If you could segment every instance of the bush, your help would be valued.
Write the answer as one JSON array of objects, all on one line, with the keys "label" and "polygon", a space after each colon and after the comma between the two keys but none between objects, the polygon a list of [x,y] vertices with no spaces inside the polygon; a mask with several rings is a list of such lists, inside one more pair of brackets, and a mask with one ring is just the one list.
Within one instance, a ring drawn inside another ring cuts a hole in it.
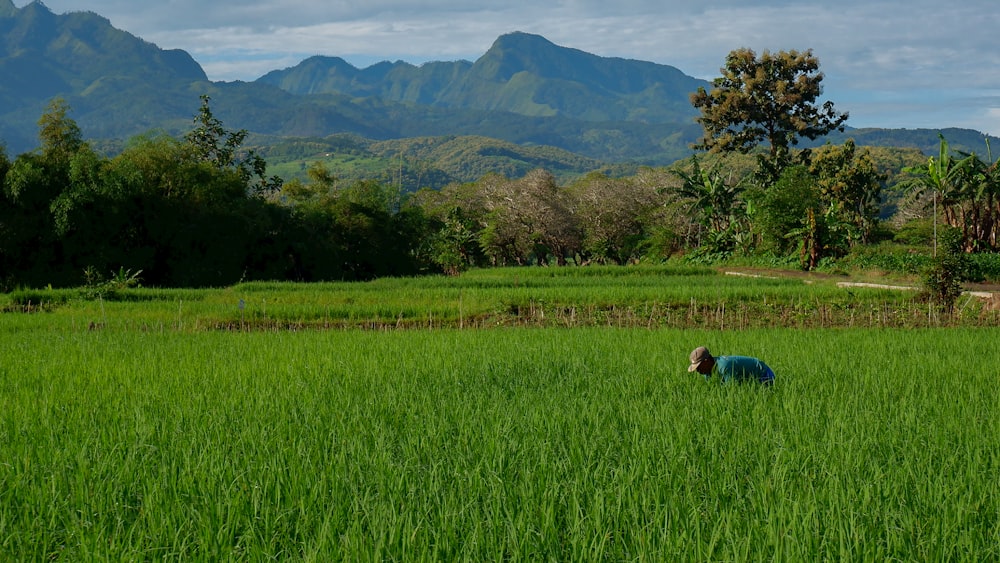
[{"label": "bush", "polygon": [[892,273],[910,275],[919,275],[929,267],[931,262],[930,249],[925,247],[898,244],[885,242],[875,245],[860,245],[853,248],[848,255],[837,262],[842,268],[862,270],[878,270]]},{"label": "bush", "polygon": [[994,283],[1000,283],[1000,253],[975,253],[967,256],[970,263],[970,274],[976,276],[969,281],[982,281]]},{"label": "bush", "polygon": [[933,245],[934,227],[932,220],[924,218],[909,221],[900,227],[893,238],[895,242],[906,245]]},{"label": "bush", "polygon": [[962,287],[961,282],[971,280],[976,276],[969,256],[962,251],[962,234],[959,229],[947,228],[939,233],[938,255],[932,258],[931,264],[923,273],[921,296],[938,305],[944,310],[952,312],[955,302],[962,293]]}]

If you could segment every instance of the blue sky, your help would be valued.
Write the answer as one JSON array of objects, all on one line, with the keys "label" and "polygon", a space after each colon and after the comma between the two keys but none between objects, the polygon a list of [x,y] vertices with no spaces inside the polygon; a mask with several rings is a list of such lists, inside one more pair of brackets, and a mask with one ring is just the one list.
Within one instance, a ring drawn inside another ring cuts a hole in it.
[{"label": "blue sky", "polygon": [[[476,60],[499,35],[517,30],[541,35],[557,44],[604,56],[638,59],[675,66],[689,75],[707,79],[716,77],[728,51],[742,47],[765,51],[813,49],[824,74],[824,99],[832,100],[838,110],[850,112],[850,127],[926,128],[964,127],[1000,136],[1000,4],[997,0],[935,1],[926,0],[752,1],[722,0],[552,0],[546,1],[406,0],[158,0],[44,0],[53,13],[86,10],[108,17],[113,25],[167,49],[186,49],[214,80],[253,80],[271,70],[289,67],[312,55],[339,56],[361,68],[382,60],[402,60],[416,64],[432,60]],[[14,0],[19,8],[28,2]]]}]

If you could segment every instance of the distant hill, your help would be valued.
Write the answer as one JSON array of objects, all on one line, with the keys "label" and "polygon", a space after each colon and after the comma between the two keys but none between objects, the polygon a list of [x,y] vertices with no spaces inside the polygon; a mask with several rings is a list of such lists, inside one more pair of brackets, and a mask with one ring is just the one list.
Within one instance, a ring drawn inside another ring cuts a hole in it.
[{"label": "distant hill", "polygon": [[630,175],[636,173],[636,166],[612,165],[558,148],[542,146],[525,146],[482,136],[457,136],[415,137],[378,141],[347,134],[338,134],[321,138],[251,138],[250,142],[261,147],[258,153],[269,162],[269,171],[288,179],[305,179],[308,168],[320,162],[340,180],[376,179],[398,187],[406,193],[423,187],[440,188],[452,183],[472,182],[489,173],[496,173],[512,178],[521,177],[533,170],[541,168],[551,172],[559,182],[568,183],[582,174],[597,171],[614,176]]},{"label": "distant hill", "polygon": [[[12,156],[37,147],[37,121],[52,97],[64,97],[86,138],[100,141],[102,147],[116,147],[132,136],[157,130],[176,135],[189,131],[202,94],[211,95],[213,111],[229,129],[246,129],[262,142],[278,145],[345,135],[363,138],[378,159],[377,143],[419,138],[453,147],[469,142],[469,157],[477,147],[502,152],[517,144],[510,158],[477,159],[471,170],[488,161],[514,171],[533,164],[556,167],[561,175],[576,167],[665,165],[691,154],[690,144],[701,135],[687,95],[706,83],[665,64],[599,56],[556,45],[539,36],[525,33],[505,33],[477,61],[433,62],[417,66],[402,62],[383,62],[361,70],[336,57],[311,57],[292,68],[270,72],[253,82],[211,82],[195,60],[184,51],[162,49],[112,25],[107,19],[88,11],[55,15],[39,0],[17,9],[11,0],[0,0],[0,139]],[[845,135],[832,135],[826,140],[839,143],[846,134],[856,136],[859,144],[917,147],[931,153],[938,144],[936,130],[849,130]],[[983,151],[982,134],[958,128],[946,133],[954,149]],[[419,162],[433,161],[443,175],[455,173],[437,157],[413,156]]]}]

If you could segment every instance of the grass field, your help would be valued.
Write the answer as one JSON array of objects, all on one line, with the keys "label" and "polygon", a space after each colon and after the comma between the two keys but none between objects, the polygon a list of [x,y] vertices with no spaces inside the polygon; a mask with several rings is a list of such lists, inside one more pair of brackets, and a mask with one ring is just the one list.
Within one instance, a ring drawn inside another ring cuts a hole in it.
[{"label": "grass field", "polygon": [[[96,304],[69,302],[44,314],[0,314],[0,559],[7,560],[610,561],[1000,560],[1000,378],[997,328],[759,328],[736,330],[596,326],[397,330],[205,330],[166,325],[153,331],[161,301],[104,302],[106,326],[93,331],[85,324]],[[775,387],[718,386],[686,373],[687,353],[702,343],[716,352],[762,356],[779,374]],[[266,291],[270,316],[293,294],[325,291],[279,286]],[[195,294],[176,294],[194,316]]]}]

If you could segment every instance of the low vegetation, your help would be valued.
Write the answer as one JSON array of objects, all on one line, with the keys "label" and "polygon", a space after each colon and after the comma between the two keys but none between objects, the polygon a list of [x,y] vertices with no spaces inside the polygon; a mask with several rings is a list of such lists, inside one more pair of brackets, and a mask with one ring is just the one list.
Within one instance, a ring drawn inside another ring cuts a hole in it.
[{"label": "low vegetation", "polygon": [[469,271],[457,276],[430,276],[410,278],[383,278],[367,282],[332,282],[312,284],[285,282],[248,282],[217,289],[162,289],[135,287],[135,274],[122,271],[114,278],[77,289],[19,290],[1,297],[0,310],[12,313],[37,313],[20,322],[71,331],[94,330],[161,332],[324,330],[352,328],[385,330],[434,328],[591,327],[742,329],[782,326],[802,328],[996,326],[1000,313],[992,300],[970,294],[958,295],[949,308],[940,306],[920,292],[920,278],[904,278],[884,288],[865,279],[835,275],[785,276],[777,269],[762,274],[746,268],[726,273],[705,267],[680,265],[570,268],[493,268]]}]

